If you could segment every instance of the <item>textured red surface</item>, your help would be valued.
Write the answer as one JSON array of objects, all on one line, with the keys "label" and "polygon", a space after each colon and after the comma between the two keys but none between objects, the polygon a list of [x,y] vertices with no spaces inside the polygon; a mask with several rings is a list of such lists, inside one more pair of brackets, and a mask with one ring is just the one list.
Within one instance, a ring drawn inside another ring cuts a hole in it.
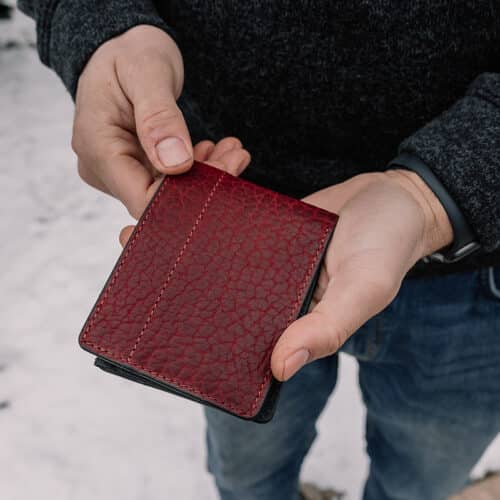
[{"label": "textured red surface", "polygon": [[270,358],[273,347],[284,329],[297,317],[314,273],[337,219],[335,215],[229,175],[201,163],[196,163],[187,174],[166,178],[142,218],[122,254],[83,329],[80,339],[82,347],[102,357],[124,364],[236,414],[249,418],[258,413],[271,379]]}]

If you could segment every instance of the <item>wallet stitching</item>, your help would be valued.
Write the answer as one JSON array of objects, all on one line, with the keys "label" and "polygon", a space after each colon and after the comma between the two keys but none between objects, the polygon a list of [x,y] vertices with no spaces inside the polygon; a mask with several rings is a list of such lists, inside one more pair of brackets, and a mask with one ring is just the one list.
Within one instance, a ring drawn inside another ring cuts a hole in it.
[{"label": "wallet stitching", "polygon": [[209,193],[206,200],[189,233],[176,259],[165,280],[155,301],[152,306],[147,318],[138,336],[137,337],[133,347],[126,358],[126,362],[129,364],[139,344],[151,321],[165,291],[192,238],[202,219],[205,214],[212,199],[217,189],[224,177],[224,173],[219,176],[219,177]]},{"label": "wallet stitching", "polygon": [[[140,364],[131,362],[130,366],[144,371],[149,374],[154,376],[170,384],[175,384],[181,389],[188,391],[193,395],[200,396],[206,400],[211,401],[235,412],[240,413],[241,409],[231,404],[219,399],[210,397],[210,395],[191,386],[181,382],[174,378],[170,379],[158,372],[151,370]],[[328,226],[325,230],[318,246],[314,254],[310,265],[299,290],[286,326],[288,326],[296,314],[296,308],[299,302],[304,289],[308,282],[314,269],[318,255],[320,254],[331,228]],[[265,376],[261,385],[257,396],[249,411],[241,414],[244,416],[250,416],[254,410],[265,386],[271,377],[270,373]],[[119,360],[125,361],[122,356],[106,348],[101,347],[91,341],[86,344],[99,351],[112,356]]]},{"label": "wallet stitching", "polygon": [[[138,363],[129,362],[131,354],[126,358],[106,348],[101,347],[91,341],[86,341],[87,345],[97,350],[129,364],[132,367],[137,368],[170,384],[175,384],[181,389],[189,391],[191,394],[200,396],[207,400],[212,401],[238,413],[242,410],[229,403],[226,403],[217,398],[212,398],[206,393],[179,381],[175,378],[170,379],[158,372],[149,369]],[[168,178],[166,178],[152,204],[150,209],[142,221],[135,234],[122,260],[119,265],[113,278],[100,301],[92,318],[82,337],[82,341],[85,341],[91,328],[95,322],[96,318],[112,288],[129,254],[152,211],[159,199],[160,195],[167,183]],[[307,272],[298,291],[297,296],[293,304],[291,312],[286,324],[286,327],[290,324],[296,314],[296,308],[314,269],[318,256],[331,229],[329,225],[325,229],[323,235],[317,248],[313,255]],[[211,191],[176,261],[155,303],[154,308],[149,312],[151,317],[167,284],[195,229],[201,220],[216,189],[224,177],[223,173],[217,181]],[[265,385],[268,383],[271,377],[271,373],[265,374],[265,376],[258,393],[249,411],[244,413],[244,416],[251,415],[258,403]]]},{"label": "wallet stitching", "polygon": [[166,177],[159,190],[156,194],[152,203],[147,213],[144,217],[137,229],[124,255],[119,264],[109,285],[106,289],[94,312],[90,321],[82,336],[82,341],[85,341],[92,327],[95,323],[98,315],[102,308],[122,269],[143,228],[145,223],[149,218],[155,206],[159,202],[160,196],[169,180],[169,177]]}]

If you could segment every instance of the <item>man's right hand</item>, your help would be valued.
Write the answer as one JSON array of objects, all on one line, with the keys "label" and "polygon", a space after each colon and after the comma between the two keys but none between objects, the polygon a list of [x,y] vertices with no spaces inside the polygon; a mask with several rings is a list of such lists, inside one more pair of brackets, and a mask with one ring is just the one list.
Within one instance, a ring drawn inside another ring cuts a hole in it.
[{"label": "man's right hand", "polygon": [[[182,90],[184,76],[182,58],[177,46],[170,36],[156,27],[141,25],[133,28],[100,46],[90,59],[80,77],[77,91],[72,146],[78,157],[78,170],[82,179],[92,186],[112,195],[122,201],[134,218],[139,218],[156,189],[163,175],[178,174],[187,171],[192,165],[194,153],[188,129],[176,101]],[[215,166],[237,175],[249,164],[250,157],[237,138],[228,137],[214,145],[208,141],[197,144],[196,149],[209,149]]]}]

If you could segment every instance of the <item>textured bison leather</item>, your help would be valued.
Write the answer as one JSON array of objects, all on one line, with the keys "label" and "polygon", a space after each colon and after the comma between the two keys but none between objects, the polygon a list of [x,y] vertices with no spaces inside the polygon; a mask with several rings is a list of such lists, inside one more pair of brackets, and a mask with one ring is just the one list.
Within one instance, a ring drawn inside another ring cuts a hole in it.
[{"label": "textured bison leather", "polygon": [[183,175],[166,177],[138,223],[134,232],[123,251],[80,334],[80,346],[98,356],[97,365],[110,372],[214,406],[243,418],[264,421],[271,419],[280,387],[271,375],[270,358],[274,345],[286,327],[307,309],[321,261],[337,220],[336,215],[230,175],[196,161],[191,170]]}]

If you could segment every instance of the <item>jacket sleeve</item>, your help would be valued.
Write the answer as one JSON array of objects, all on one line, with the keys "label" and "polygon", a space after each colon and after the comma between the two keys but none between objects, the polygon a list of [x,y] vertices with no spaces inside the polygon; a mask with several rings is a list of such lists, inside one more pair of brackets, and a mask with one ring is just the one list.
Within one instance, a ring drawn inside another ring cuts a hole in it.
[{"label": "jacket sleeve", "polygon": [[74,99],[79,76],[90,57],[99,46],[108,40],[139,24],[148,24],[161,28],[174,37],[173,31],[166,24],[159,15],[152,0],[18,0],[18,7],[25,13],[35,19],[37,28],[37,46],[41,61],[55,71],[60,77]]},{"label": "jacket sleeve", "polygon": [[418,157],[430,167],[452,197],[475,232],[484,249],[489,253],[500,247],[500,73],[484,73],[477,77],[467,90],[466,95],[445,112],[416,132],[401,144],[399,151],[410,153]]}]

